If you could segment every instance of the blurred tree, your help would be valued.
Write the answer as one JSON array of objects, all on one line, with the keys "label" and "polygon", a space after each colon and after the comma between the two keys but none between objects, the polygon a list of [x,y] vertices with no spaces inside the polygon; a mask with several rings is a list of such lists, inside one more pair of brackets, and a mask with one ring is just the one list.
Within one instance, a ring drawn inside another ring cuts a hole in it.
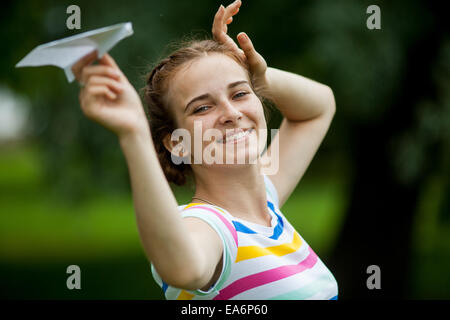
[{"label": "blurred tree", "polygon": [[[442,64],[448,65],[448,26],[443,7],[430,3],[397,1],[393,2],[382,2],[382,30],[366,34],[370,41],[362,40],[361,28],[346,28],[346,38],[353,42],[333,46],[338,64],[350,69],[342,73],[350,73],[352,78],[342,83],[336,83],[338,107],[349,113],[346,120],[350,134],[348,138],[348,150],[353,167],[350,199],[347,215],[331,261],[340,286],[341,298],[409,298],[410,262],[413,219],[423,187],[431,175],[449,170],[448,163],[440,161],[449,150],[448,122],[450,117],[448,90],[439,90],[438,85],[449,81],[449,69],[441,70]],[[368,290],[365,280],[370,276],[365,271],[372,263],[381,267],[381,290]],[[331,32],[324,32],[324,37],[329,37]],[[340,48],[348,55],[344,59]],[[332,46],[331,40],[325,44]],[[317,21],[330,21],[325,18]]]}]

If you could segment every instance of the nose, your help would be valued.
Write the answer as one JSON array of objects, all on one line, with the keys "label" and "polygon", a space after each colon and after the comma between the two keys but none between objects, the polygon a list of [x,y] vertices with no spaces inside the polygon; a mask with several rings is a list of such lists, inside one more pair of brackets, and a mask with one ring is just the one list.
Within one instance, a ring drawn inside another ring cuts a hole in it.
[{"label": "nose", "polygon": [[234,123],[241,119],[242,119],[242,114],[238,108],[231,102],[228,100],[224,100],[221,104],[222,113],[221,114],[220,118],[220,122],[224,124],[229,123]]}]

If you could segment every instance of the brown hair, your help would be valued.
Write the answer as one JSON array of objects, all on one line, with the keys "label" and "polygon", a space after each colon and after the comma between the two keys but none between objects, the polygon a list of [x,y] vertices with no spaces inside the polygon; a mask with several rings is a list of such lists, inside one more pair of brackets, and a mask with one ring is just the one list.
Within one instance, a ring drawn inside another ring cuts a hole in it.
[{"label": "brown hair", "polygon": [[[252,78],[247,63],[241,56],[227,46],[219,43],[213,40],[192,40],[181,45],[181,47],[173,52],[167,57],[161,60],[146,77],[146,85],[142,90],[146,107],[146,112],[150,127],[154,144],[159,161],[167,180],[181,186],[185,184],[187,175],[193,174],[190,165],[183,163],[177,165],[172,162],[171,154],[165,147],[163,143],[163,139],[167,134],[171,134],[176,128],[174,116],[164,99],[171,78],[187,63],[204,56],[209,53],[220,53],[228,56],[233,59],[247,71],[250,80]],[[253,89],[262,102],[264,98],[256,92],[260,91],[255,88],[251,80]],[[263,102],[264,113],[267,119],[267,108]]]}]

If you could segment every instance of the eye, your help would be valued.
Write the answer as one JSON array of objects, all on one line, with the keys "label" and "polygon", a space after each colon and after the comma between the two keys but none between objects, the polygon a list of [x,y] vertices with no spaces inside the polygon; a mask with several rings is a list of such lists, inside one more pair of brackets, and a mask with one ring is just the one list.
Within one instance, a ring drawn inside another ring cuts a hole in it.
[{"label": "eye", "polygon": [[198,108],[192,113],[194,113],[203,112],[199,110],[202,110],[204,108],[210,108],[207,106],[202,106]]},{"label": "eye", "polygon": [[234,98],[240,98],[248,94],[248,92],[242,91],[240,92],[239,92],[232,97]]}]

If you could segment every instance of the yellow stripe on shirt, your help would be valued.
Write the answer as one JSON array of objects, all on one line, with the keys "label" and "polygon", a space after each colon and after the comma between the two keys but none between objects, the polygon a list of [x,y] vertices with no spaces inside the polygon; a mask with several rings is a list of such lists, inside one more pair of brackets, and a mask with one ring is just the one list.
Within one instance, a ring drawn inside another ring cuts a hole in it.
[{"label": "yellow stripe on shirt", "polygon": [[[187,205],[182,209],[184,210],[194,206],[203,205],[207,205],[204,203],[191,203]],[[216,207],[218,206],[214,206],[215,208],[216,209],[220,211],[224,214],[226,213],[222,210],[223,209]]]},{"label": "yellow stripe on shirt", "polygon": [[182,209],[184,210],[189,208],[193,206],[200,205],[203,203],[191,203],[187,205]]},{"label": "yellow stripe on shirt", "polygon": [[302,241],[298,233],[294,231],[294,236],[292,242],[270,247],[250,246],[243,246],[238,248],[236,262],[268,255],[283,256],[295,252],[301,247]]},{"label": "yellow stripe on shirt", "polygon": [[177,300],[191,300],[194,296],[194,295],[184,290],[181,290],[180,294],[178,295]]}]

